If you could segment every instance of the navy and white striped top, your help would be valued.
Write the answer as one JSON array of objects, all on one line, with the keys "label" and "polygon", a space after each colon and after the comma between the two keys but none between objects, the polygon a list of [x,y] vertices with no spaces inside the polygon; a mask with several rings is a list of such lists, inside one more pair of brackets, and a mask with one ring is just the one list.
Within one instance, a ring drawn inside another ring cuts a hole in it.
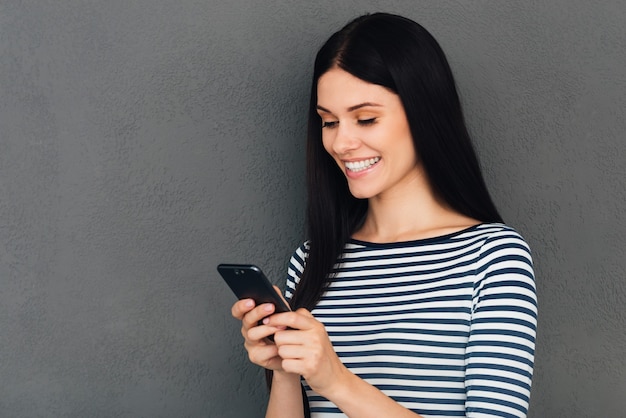
[{"label": "navy and white striped top", "polygon": [[[533,369],[537,313],[537,304],[531,256],[528,246],[516,231],[502,224],[481,224],[456,233],[434,238],[381,245],[350,239],[335,267],[336,276],[312,313],[325,327],[340,359],[350,370],[407,408],[426,417],[526,417]],[[290,262],[285,296],[290,299],[304,269],[308,246],[306,242],[295,253]],[[304,381],[313,418],[345,416],[335,405],[312,391]]]}]

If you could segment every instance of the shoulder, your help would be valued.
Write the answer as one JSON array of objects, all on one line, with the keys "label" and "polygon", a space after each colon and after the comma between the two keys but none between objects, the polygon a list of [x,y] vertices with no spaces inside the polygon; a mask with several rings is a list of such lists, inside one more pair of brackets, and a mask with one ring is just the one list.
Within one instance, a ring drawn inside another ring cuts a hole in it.
[{"label": "shoulder", "polygon": [[528,263],[532,265],[532,259],[530,247],[520,233],[512,227],[504,224],[496,223],[478,225],[475,233],[480,234],[482,242],[480,250],[480,258],[486,261],[501,257],[511,257],[509,258],[523,257]]},{"label": "shoulder", "polygon": [[475,266],[476,274],[475,291],[480,292],[493,292],[495,288],[506,293],[526,293],[531,299],[535,299],[535,278],[530,248],[522,236],[514,228],[501,224],[486,224],[480,227],[484,235]]},{"label": "shoulder", "polygon": [[509,236],[512,237],[516,237],[523,240],[521,234],[513,227],[503,223],[484,223],[476,226],[475,231],[480,234],[486,237],[505,237]]}]

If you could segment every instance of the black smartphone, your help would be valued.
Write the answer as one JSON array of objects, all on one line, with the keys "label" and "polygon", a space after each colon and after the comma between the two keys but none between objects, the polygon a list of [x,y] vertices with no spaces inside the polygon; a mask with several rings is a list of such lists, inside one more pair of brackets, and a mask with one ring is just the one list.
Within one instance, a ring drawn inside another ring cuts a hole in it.
[{"label": "black smartphone", "polygon": [[217,270],[234,293],[240,299],[252,298],[257,305],[265,303],[271,303],[275,305],[275,313],[286,312],[291,310],[289,307],[278,294],[260,268],[254,265],[248,264],[219,264]]}]

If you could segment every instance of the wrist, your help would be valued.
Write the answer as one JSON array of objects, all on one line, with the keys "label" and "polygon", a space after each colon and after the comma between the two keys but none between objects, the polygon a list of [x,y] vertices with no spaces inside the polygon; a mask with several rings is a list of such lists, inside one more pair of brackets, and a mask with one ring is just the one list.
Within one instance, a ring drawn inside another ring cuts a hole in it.
[{"label": "wrist", "polygon": [[360,380],[356,375],[351,372],[348,368],[341,364],[340,368],[336,370],[331,380],[323,387],[315,388],[317,387],[310,387],[318,394],[330,400],[336,396],[340,396],[341,398],[343,392],[352,387],[353,384],[352,379],[356,378]]},{"label": "wrist", "polygon": [[300,375],[283,371],[279,371],[274,371],[273,374],[273,382],[276,383],[282,384],[283,383],[291,383],[295,382],[300,383]]}]

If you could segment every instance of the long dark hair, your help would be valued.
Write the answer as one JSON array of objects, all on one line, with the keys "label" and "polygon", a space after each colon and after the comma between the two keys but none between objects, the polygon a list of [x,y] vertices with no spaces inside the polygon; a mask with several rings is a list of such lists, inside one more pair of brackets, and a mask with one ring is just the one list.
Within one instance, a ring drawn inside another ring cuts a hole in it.
[{"label": "long dark hair", "polygon": [[489,194],[467,129],[452,72],[442,49],[432,35],[416,22],[400,16],[383,13],[376,13],[358,17],[328,39],[316,56],[311,90],[307,142],[307,222],[310,247],[303,276],[292,298],[292,306],[313,309],[331,279],[334,266],[350,236],[363,224],[367,211],[367,200],[357,199],[350,194],[345,177],[332,158],[324,149],[321,137],[321,121],[317,111],[317,84],[320,77],[331,68],[338,67],[367,82],[383,86],[399,96],[407,116],[416,151],[433,191],[439,199],[458,212],[483,222],[503,222]]}]

